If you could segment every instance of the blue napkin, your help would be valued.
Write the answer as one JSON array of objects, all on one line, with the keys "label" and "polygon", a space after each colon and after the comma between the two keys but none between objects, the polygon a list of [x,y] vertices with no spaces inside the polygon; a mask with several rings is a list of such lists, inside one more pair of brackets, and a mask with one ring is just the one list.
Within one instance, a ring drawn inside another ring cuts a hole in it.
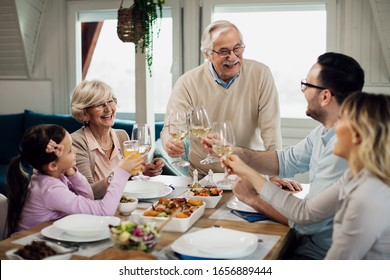
[{"label": "blue napkin", "polygon": [[260,213],[244,212],[246,211],[231,210],[231,212],[237,216],[246,220],[247,221],[252,223],[253,222],[261,221],[265,220],[269,220],[269,218]]}]

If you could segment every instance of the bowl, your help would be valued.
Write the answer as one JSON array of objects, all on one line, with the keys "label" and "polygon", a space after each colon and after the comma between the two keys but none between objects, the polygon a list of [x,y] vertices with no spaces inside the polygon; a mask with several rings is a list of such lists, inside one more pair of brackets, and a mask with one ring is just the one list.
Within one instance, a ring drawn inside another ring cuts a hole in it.
[{"label": "bowl", "polygon": [[67,260],[71,258],[71,253],[67,253],[70,249],[52,243],[41,241],[32,241],[31,243],[24,246],[20,248],[16,248],[8,251],[6,253],[7,258],[11,260]]},{"label": "bowl", "polygon": [[185,193],[185,197],[189,199],[193,199],[202,200],[206,204],[205,208],[215,208],[221,199],[222,197],[223,190],[219,188],[198,188],[194,189],[191,189]]},{"label": "bowl", "polygon": [[111,235],[111,239],[116,247],[123,250],[140,250],[146,252],[151,252],[157,244],[160,238],[160,234],[157,230],[156,224],[151,222],[141,223],[138,224],[130,221],[123,221],[117,226],[109,226]]},{"label": "bowl", "polygon": [[134,197],[124,196],[122,196],[120,200],[120,202],[118,206],[118,210],[121,215],[125,216],[129,215],[137,208],[138,204],[138,199]]}]

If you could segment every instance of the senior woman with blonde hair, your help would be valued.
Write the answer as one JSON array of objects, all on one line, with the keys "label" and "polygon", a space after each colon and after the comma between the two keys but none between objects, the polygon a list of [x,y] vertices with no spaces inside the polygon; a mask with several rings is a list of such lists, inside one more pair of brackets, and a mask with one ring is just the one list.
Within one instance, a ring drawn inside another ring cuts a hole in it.
[{"label": "senior woman with blonde hair", "polygon": [[[256,171],[248,166],[236,155],[232,155],[224,162],[232,172],[238,175],[241,179],[233,188],[233,192],[242,200],[249,204],[256,200],[256,191],[266,201],[295,223],[305,225],[321,221],[330,217],[334,216],[334,223],[332,239],[332,244],[326,255],[325,259],[390,259],[390,220],[387,215],[390,211],[390,96],[379,94],[358,93],[348,96],[341,106],[338,120],[335,125],[337,141],[333,149],[334,154],[347,160],[349,168],[339,180],[329,187],[316,195],[302,200],[281,189],[265,179]],[[248,191],[252,188],[256,189],[255,193]]]},{"label": "senior woman with blonde hair", "polygon": [[[113,129],[117,107],[117,100],[112,91],[111,87],[102,81],[94,80],[90,81],[84,80],[76,86],[72,94],[71,105],[72,116],[78,121],[84,124],[82,128],[71,134],[73,142],[73,145],[76,149],[76,165],[79,170],[88,180],[94,192],[95,200],[103,197],[110,182],[112,177],[112,172],[119,162],[122,157],[122,143],[129,139],[127,131],[119,129]],[[161,159],[156,158],[150,163],[146,165],[145,169],[146,175],[153,176],[161,174],[164,163]]]}]

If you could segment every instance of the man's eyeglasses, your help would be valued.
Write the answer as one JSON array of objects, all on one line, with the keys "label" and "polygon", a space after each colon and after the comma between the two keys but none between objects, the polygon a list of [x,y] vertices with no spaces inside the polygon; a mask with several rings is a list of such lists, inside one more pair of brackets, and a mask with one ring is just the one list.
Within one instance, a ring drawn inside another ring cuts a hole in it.
[{"label": "man's eyeglasses", "polygon": [[305,80],[304,78],[301,82],[301,91],[304,92],[305,92],[305,90],[309,87],[318,89],[322,90],[324,90],[327,88],[319,86],[308,83],[307,82],[306,78]]},{"label": "man's eyeglasses", "polygon": [[236,56],[238,56],[242,55],[245,49],[245,45],[241,45],[236,47],[231,50],[226,48],[223,48],[218,51],[217,51],[210,49],[213,52],[218,54],[219,58],[225,58],[229,56],[232,51]]},{"label": "man's eyeglasses", "polygon": [[117,104],[117,98],[112,98],[105,102],[104,102],[94,105],[87,107],[88,108],[92,108],[98,111],[103,111],[106,106],[108,106],[112,108],[115,108]]}]

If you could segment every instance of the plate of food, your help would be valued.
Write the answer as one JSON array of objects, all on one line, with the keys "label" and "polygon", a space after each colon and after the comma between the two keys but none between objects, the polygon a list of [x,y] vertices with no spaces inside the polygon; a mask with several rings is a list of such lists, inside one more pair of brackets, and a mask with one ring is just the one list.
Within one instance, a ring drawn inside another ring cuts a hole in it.
[{"label": "plate of food", "polygon": [[248,205],[242,202],[235,196],[233,198],[228,201],[227,206],[229,208],[235,210],[248,212],[253,213],[259,213],[255,209]]},{"label": "plate of food", "polygon": [[[232,188],[233,183],[223,184],[219,183],[220,181],[224,179],[224,173],[213,173],[213,180],[216,185],[216,187],[220,188],[224,190],[231,190]],[[207,185],[207,184],[209,180],[209,175],[207,175],[198,182],[204,186]],[[233,182],[235,181],[237,177],[235,174],[232,174],[227,177]]]},{"label": "plate of food", "polygon": [[75,250],[70,250],[59,245],[43,241],[35,241],[35,240],[30,243],[20,248],[9,250],[5,253],[8,259],[13,260],[66,260],[70,258],[71,254]]},{"label": "plate of food", "polygon": [[123,195],[129,197],[134,197],[140,199],[151,199],[155,198],[164,197],[168,195],[172,192],[172,188],[168,186],[161,182],[153,181],[128,181],[123,192]]},{"label": "plate of food", "polygon": [[184,232],[188,230],[203,214],[205,210],[205,203],[201,200],[182,198],[175,198],[169,199],[162,197],[155,203],[145,211],[139,217],[142,222],[155,222],[157,226],[161,225],[163,223],[173,215],[174,215],[171,219],[168,224],[166,224],[163,230],[173,232]]},{"label": "plate of food", "polygon": [[214,186],[215,187],[202,187],[200,184],[199,187],[193,187],[185,193],[185,197],[189,199],[196,199],[204,201],[206,204],[206,208],[215,208],[220,200],[221,200],[223,191],[222,189]]},{"label": "plate of food", "polygon": [[174,241],[171,245],[172,251],[182,255],[200,258],[221,259],[233,259],[242,258],[251,254],[255,251],[258,245],[258,239],[256,235],[252,233],[245,232],[224,228],[219,228],[213,227],[199,230],[194,232],[186,233]]}]

